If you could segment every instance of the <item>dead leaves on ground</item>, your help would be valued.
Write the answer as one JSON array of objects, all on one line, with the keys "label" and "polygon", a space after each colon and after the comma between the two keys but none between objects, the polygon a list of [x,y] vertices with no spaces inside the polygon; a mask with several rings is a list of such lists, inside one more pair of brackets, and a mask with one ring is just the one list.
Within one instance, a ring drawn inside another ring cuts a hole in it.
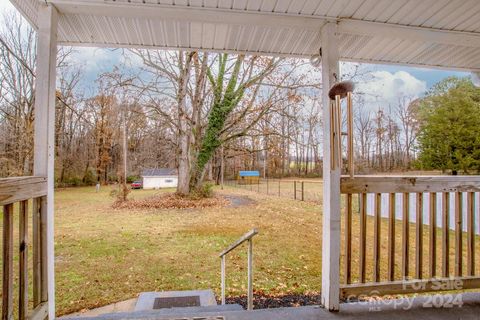
[{"label": "dead leaves on ground", "polygon": [[222,196],[216,195],[210,198],[195,199],[180,196],[174,193],[158,195],[139,200],[116,201],[113,205],[113,208],[118,209],[199,209],[217,207],[223,207],[229,205],[229,200]]}]

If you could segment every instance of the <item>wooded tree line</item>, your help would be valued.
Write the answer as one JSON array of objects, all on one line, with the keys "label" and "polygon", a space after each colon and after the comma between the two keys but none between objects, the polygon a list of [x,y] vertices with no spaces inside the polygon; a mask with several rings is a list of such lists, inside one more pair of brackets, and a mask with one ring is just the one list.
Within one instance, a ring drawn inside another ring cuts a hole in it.
[{"label": "wooded tree line", "polygon": [[416,141],[420,126],[418,119],[418,109],[419,101],[410,97],[405,96],[399,98],[396,105],[381,106],[376,110],[369,111],[363,109],[362,103],[359,103],[354,110],[354,139],[356,147],[355,159],[357,171],[367,173],[374,170],[382,172],[383,171],[406,170],[411,169],[417,155]]},{"label": "wooded tree line", "polygon": [[[83,70],[73,62],[75,53],[73,48],[60,48],[58,56],[58,71],[56,113],[56,179],[59,184],[90,184],[99,181],[103,183],[118,181],[123,169],[122,137],[125,129],[127,144],[127,173],[132,176],[140,175],[142,168],[163,167],[180,168],[179,190],[185,194],[200,186],[205,179],[219,179],[223,162],[225,176],[233,176],[240,170],[260,170],[265,176],[320,175],[322,166],[321,72],[306,60],[194,52],[150,50],[136,50],[124,51],[124,55],[142,62],[137,67],[120,65],[98,76],[93,93],[87,95],[82,87]],[[15,14],[6,17],[6,23],[0,34],[0,176],[29,175],[32,170],[36,40],[34,31]],[[425,119],[422,106],[439,102],[431,97],[440,94],[437,90],[421,101],[409,97],[400,97],[397,104],[372,106],[361,91],[355,94],[354,116],[356,164],[358,172],[402,170],[418,164],[419,146],[427,145],[418,139]],[[361,82],[366,78],[356,68],[345,76]],[[432,169],[436,165],[424,166]]]}]

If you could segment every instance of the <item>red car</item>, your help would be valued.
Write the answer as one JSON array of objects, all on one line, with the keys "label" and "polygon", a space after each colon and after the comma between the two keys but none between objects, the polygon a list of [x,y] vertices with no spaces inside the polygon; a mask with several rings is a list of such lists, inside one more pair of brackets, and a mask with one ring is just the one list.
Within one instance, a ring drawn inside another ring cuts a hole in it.
[{"label": "red car", "polygon": [[143,185],[142,181],[135,181],[131,184],[131,188],[134,189],[142,189]]}]

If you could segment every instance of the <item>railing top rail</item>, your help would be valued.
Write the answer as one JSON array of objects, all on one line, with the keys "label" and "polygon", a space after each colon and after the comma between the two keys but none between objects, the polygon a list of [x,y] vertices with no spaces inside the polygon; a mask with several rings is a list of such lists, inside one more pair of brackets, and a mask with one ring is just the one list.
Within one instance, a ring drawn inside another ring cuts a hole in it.
[{"label": "railing top rail", "polygon": [[8,183],[16,182],[17,183],[26,183],[40,181],[46,181],[46,177],[42,176],[17,176],[15,177],[10,177],[0,178],[0,185],[2,185]]},{"label": "railing top rail", "polygon": [[12,203],[46,195],[47,191],[47,181],[45,177],[37,176],[23,176],[25,177],[20,177],[0,178],[0,205],[4,205]]},{"label": "railing top rail", "polygon": [[257,229],[252,229],[241,237],[226,249],[219,254],[219,257],[223,257],[224,256],[234,249],[239,246],[244,242],[249,240],[257,234],[259,234],[258,233]]},{"label": "railing top rail", "polygon": [[398,176],[376,175],[370,176],[356,176],[352,178],[344,176],[341,179],[341,193],[404,193],[427,192],[480,192],[480,176]]}]

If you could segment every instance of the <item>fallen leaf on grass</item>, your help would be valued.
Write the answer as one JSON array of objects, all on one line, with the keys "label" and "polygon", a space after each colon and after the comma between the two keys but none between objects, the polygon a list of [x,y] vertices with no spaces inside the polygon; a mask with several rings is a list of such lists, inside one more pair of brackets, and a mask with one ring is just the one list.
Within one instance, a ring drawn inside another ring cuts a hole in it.
[{"label": "fallen leaf on grass", "polygon": [[221,196],[215,196],[210,198],[194,199],[180,196],[173,193],[172,194],[158,195],[139,200],[129,200],[122,202],[116,202],[113,204],[113,208],[118,209],[190,209],[199,208],[199,209],[215,207],[222,207],[229,204],[228,200]]}]

